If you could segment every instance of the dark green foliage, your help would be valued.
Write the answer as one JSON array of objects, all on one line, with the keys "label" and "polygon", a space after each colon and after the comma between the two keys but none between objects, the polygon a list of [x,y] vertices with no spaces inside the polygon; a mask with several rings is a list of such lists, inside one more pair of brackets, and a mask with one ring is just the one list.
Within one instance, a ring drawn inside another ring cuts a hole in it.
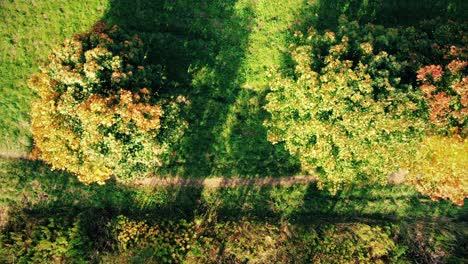
[{"label": "dark green foliage", "polygon": [[436,17],[441,17],[445,19],[451,19],[463,22],[467,19],[466,11],[468,7],[468,3],[463,0],[450,0],[446,1],[442,0],[420,1],[396,0],[389,1],[381,0],[320,0],[318,5],[320,18],[318,27],[322,29],[329,28],[335,28],[338,24],[338,19],[341,15],[345,15],[351,20],[357,20],[361,23],[375,23],[390,26],[412,25],[421,20],[432,19]]}]

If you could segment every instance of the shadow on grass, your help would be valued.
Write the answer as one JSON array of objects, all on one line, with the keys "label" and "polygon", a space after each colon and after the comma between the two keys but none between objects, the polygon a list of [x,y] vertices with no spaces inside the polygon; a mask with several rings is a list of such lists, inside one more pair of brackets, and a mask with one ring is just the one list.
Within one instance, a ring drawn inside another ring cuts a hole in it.
[{"label": "shadow on grass", "polygon": [[204,214],[206,209],[215,206],[221,218],[230,219],[253,217],[259,220],[302,219],[308,221],[337,218],[336,220],[365,218],[386,221],[397,221],[407,219],[428,217],[461,220],[466,216],[466,206],[458,207],[447,201],[434,202],[419,194],[412,188],[401,186],[374,187],[343,191],[334,196],[317,189],[314,184],[298,184],[287,187],[257,186],[253,184],[235,188],[206,189],[186,186],[154,189],[135,188],[109,181],[104,185],[85,185],[77,181],[75,176],[59,171],[50,171],[50,167],[39,161],[21,160],[23,161],[0,160],[1,164],[5,169],[1,171],[2,185],[5,191],[2,197],[2,202],[14,205],[33,215],[50,216],[66,212],[76,214],[88,209],[108,211],[108,215],[124,214],[148,219],[161,220],[181,218],[191,220],[198,214]]},{"label": "shadow on grass", "polygon": [[461,0],[435,0],[431,1],[407,0],[381,1],[383,0],[319,0],[318,18],[319,17],[317,27],[320,29],[334,29],[337,25],[339,16],[343,14],[347,16],[350,21],[357,20],[362,23],[370,23],[381,24],[387,26],[409,26],[421,20],[439,17],[456,20],[466,21],[468,5],[467,1]]},{"label": "shadow on grass", "polygon": [[199,1],[161,1],[141,0],[137,1],[121,0],[111,1],[107,12],[103,19],[110,24],[115,24],[132,34],[138,34],[147,46],[147,58],[152,63],[164,65],[171,85],[161,92],[162,96],[171,96],[184,95],[190,102],[183,114],[188,122],[188,128],[183,137],[173,148],[173,162],[159,173],[177,174],[182,176],[202,178],[215,175],[251,177],[256,176],[278,176],[296,171],[297,167],[286,152],[272,146],[266,139],[266,130],[263,126],[264,113],[261,107],[265,96],[242,88],[244,77],[239,71],[244,59],[255,16],[252,5],[233,0]]}]

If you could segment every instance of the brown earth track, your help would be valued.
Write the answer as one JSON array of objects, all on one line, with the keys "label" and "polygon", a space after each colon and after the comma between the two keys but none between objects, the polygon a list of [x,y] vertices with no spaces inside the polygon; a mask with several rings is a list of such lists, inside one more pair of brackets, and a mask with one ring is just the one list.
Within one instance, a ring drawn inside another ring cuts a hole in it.
[{"label": "brown earth track", "polygon": [[0,150],[0,158],[7,159],[29,159],[29,155],[27,153],[14,151],[6,150]]},{"label": "brown earth track", "polygon": [[[230,188],[250,186],[290,186],[296,184],[306,184],[316,182],[317,178],[313,176],[297,175],[299,176],[293,176],[277,178],[270,177],[256,178],[244,178],[234,177],[230,178],[220,177],[203,178],[199,179],[176,177],[151,177],[135,181],[122,183],[129,186],[154,188],[163,187],[200,187],[212,189],[221,188]],[[10,151],[0,151],[0,158],[7,159],[30,159],[29,155],[26,153]]]},{"label": "brown earth track", "polygon": [[141,186],[153,188],[164,187],[200,187],[212,189],[221,188],[229,188],[251,186],[290,186],[296,184],[306,184],[316,182],[317,178],[314,176],[310,176],[298,175],[300,176],[295,176],[276,178],[269,177],[248,179],[236,177],[230,178],[218,177],[199,179],[191,179],[176,177],[167,177],[163,178],[159,177],[153,177],[144,179],[130,183],[130,185]]}]

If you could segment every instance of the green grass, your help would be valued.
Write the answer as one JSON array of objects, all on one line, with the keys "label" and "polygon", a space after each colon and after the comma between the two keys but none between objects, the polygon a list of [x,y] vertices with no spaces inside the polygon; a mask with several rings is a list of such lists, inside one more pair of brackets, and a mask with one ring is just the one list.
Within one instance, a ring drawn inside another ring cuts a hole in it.
[{"label": "green grass", "polygon": [[166,93],[175,95],[182,94],[192,103],[183,114],[190,124],[180,143],[172,150],[176,155],[173,163],[161,172],[196,177],[241,175],[246,177],[290,174],[297,171],[297,164],[283,149],[273,147],[266,139],[266,131],[262,124],[266,116],[262,108],[267,85],[264,70],[271,66],[280,64],[280,51],[286,44],[285,37],[294,21],[294,17],[299,14],[303,1],[291,1],[284,3],[247,0],[249,1],[214,1],[206,2],[166,1],[140,1],[134,5],[127,1],[112,2],[103,20],[117,25],[131,33],[138,34],[148,46],[148,58],[151,62],[165,64],[169,80],[174,82],[176,88]]},{"label": "green grass", "polygon": [[53,47],[60,43],[66,38],[70,38],[75,34],[89,29],[103,14],[107,7],[107,1],[101,0],[69,1],[71,0],[50,1],[23,0],[19,1],[0,1],[0,55],[0,150],[27,151],[31,146],[31,135],[29,127],[29,110],[30,102],[34,97],[32,93],[26,86],[26,81],[32,74],[37,73],[40,62],[45,59]]}]

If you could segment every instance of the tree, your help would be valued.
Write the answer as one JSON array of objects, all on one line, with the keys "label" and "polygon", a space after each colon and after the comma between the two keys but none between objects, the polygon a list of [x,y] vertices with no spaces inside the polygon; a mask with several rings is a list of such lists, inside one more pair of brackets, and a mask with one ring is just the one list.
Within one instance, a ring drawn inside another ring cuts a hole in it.
[{"label": "tree", "polygon": [[95,182],[102,183],[113,175],[123,179],[144,175],[152,167],[162,165],[161,156],[168,148],[157,140],[164,111],[158,92],[164,83],[165,79],[161,65],[150,65],[146,62],[143,43],[137,36],[131,37],[127,35],[116,26],[110,27],[100,22],[89,32],[78,35],[55,48],[48,58],[48,62],[42,66],[41,73],[31,78],[29,85],[40,98],[33,103],[31,113],[34,144],[33,155],[51,164],[53,169],[64,169],[77,175],[80,181],[87,183]]},{"label": "tree", "polygon": [[271,91],[266,108],[272,116],[266,123],[269,129],[269,140],[273,143],[283,143],[289,152],[298,157],[304,170],[319,177],[319,188],[325,188],[334,193],[345,186],[382,183],[387,181],[388,174],[400,168],[401,161],[413,156],[425,128],[423,116],[422,97],[409,81],[402,78],[409,69],[409,62],[400,59],[395,44],[408,45],[399,29],[382,27],[369,24],[362,26],[355,22],[349,22],[342,17],[339,29],[336,33],[329,31],[322,34],[312,29],[307,34],[295,33],[298,45],[293,46],[290,53],[294,63],[293,71],[288,69],[275,73],[271,83]]}]

